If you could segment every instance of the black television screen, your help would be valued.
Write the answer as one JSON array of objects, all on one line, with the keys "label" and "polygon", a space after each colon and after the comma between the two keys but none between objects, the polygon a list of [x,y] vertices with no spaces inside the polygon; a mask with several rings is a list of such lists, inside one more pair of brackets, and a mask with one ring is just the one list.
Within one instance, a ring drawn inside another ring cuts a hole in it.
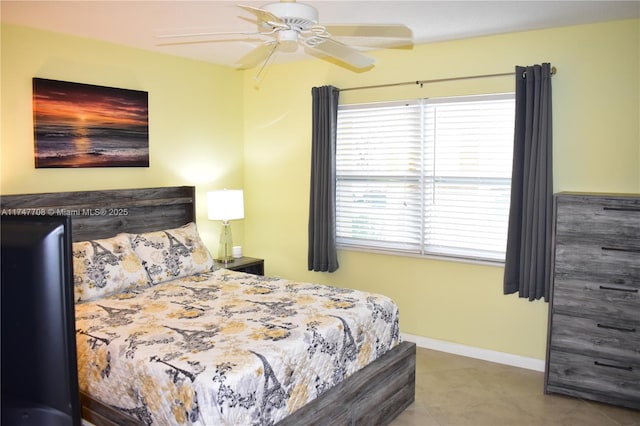
[{"label": "black television screen", "polygon": [[2,405],[1,410],[2,425],[81,425],[81,414],[78,387],[76,355],[72,260],[71,219],[65,216],[23,216],[1,215],[0,220],[1,257],[0,270],[1,325],[0,372]]}]

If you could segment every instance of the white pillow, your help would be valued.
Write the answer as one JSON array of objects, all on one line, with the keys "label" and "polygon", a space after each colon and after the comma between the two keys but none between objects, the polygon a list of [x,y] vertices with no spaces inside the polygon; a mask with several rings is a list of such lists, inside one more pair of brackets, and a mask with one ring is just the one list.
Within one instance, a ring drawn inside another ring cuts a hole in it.
[{"label": "white pillow", "polygon": [[99,240],[93,240],[73,243],[74,292],[76,302],[82,302],[100,298],[136,287],[145,286],[149,284],[148,276],[139,258],[135,253],[132,248],[127,234],[119,234],[111,238]]},{"label": "white pillow", "polygon": [[179,228],[139,234],[130,234],[129,236],[133,249],[141,260],[153,285],[177,278],[204,272],[212,271],[214,264],[213,259],[200,237],[195,223],[191,222]]}]

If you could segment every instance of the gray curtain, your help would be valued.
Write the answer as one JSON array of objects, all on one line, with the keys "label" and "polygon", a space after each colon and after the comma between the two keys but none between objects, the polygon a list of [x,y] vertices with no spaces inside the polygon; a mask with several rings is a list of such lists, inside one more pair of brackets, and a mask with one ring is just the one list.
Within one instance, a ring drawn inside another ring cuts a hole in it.
[{"label": "gray curtain", "polygon": [[546,302],[549,298],[551,272],[553,201],[552,162],[552,130],[551,67],[549,63],[525,67],[516,66],[516,108],[511,197],[504,277],[504,294],[519,293],[519,297],[527,298],[531,301],[543,297]]},{"label": "gray curtain", "polygon": [[312,151],[308,241],[308,270],[328,272],[335,272],[339,267],[337,258],[336,241],[336,141],[337,114],[339,94],[339,90],[332,86],[312,87]]}]

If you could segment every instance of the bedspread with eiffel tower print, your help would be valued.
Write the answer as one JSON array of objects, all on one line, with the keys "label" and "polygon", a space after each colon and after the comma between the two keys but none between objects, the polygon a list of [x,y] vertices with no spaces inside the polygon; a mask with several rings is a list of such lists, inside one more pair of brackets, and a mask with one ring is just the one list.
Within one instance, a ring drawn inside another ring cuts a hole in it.
[{"label": "bedspread with eiffel tower print", "polygon": [[252,275],[223,269],[182,278],[146,288],[139,288],[91,302],[76,305],[76,332],[80,389],[103,403],[117,408],[151,425],[272,425],[388,351],[400,342],[397,306],[386,296],[353,290]]}]

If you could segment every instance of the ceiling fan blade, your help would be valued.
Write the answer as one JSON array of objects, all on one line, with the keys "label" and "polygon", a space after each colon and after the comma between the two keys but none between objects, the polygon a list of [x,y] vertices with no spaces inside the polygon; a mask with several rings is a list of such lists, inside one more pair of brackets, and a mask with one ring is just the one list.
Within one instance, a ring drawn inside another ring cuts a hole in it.
[{"label": "ceiling fan blade", "polygon": [[[181,44],[188,44],[211,43],[218,41],[256,40],[261,41],[262,39],[258,37],[266,34],[255,31],[251,32],[227,31],[194,31],[188,33],[156,34],[156,38],[162,40],[155,45],[160,46],[171,46]],[[229,39],[219,38],[217,37],[228,37],[230,36],[243,36],[242,39],[238,38]]]},{"label": "ceiling fan blade", "polygon": [[259,21],[264,22],[283,23],[283,21],[277,16],[268,11],[250,6],[240,5],[236,5],[240,8],[253,14],[257,17]]},{"label": "ceiling fan blade", "polygon": [[413,36],[412,30],[408,27],[404,25],[397,25],[393,24],[387,25],[382,24],[378,25],[351,25],[331,24],[325,26],[326,30],[333,36],[338,37],[361,37],[384,38],[391,38],[412,40]]},{"label": "ceiling fan blade", "polygon": [[314,40],[314,42],[310,44],[306,44],[307,47],[343,62],[355,68],[361,69],[370,67],[375,63],[375,59],[369,56],[367,56],[348,46],[330,38],[325,38],[321,40]]},{"label": "ceiling fan blade", "polygon": [[162,47],[167,46],[194,45],[201,44],[228,43],[226,42],[263,42],[265,38],[253,37],[248,38],[244,37],[240,38],[238,37],[236,38],[224,38],[216,39],[208,38],[192,40],[183,40],[169,41],[160,43],[156,43],[156,46]]},{"label": "ceiling fan blade", "polygon": [[247,69],[252,68],[264,61],[271,56],[277,47],[279,42],[273,41],[266,42],[260,45],[238,60],[235,64],[241,69]]}]

